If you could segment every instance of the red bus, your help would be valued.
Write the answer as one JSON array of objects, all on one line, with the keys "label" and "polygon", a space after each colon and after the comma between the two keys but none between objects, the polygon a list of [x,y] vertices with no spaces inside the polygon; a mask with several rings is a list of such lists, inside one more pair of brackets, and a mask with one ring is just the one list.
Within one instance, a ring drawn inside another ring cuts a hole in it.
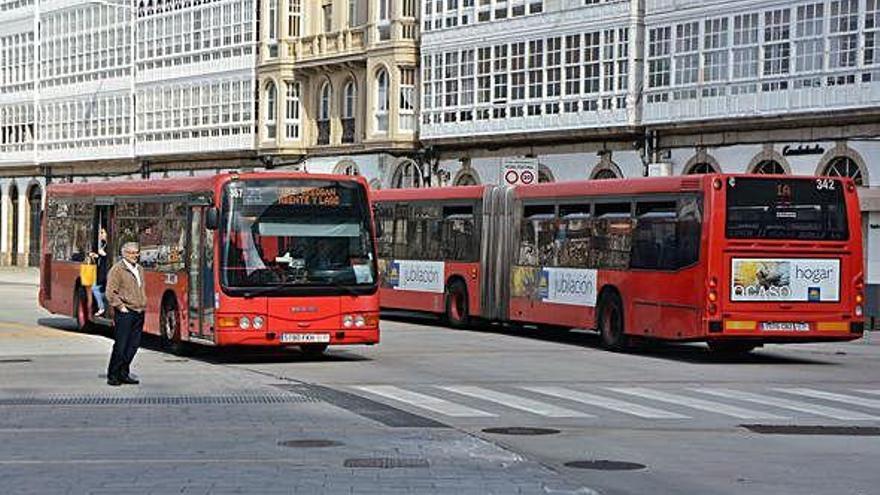
[{"label": "red bus", "polygon": [[373,195],[379,236],[380,295],[383,308],[443,312],[452,326],[465,326],[475,319],[599,330],[604,347],[622,351],[638,340],[705,341],[714,351],[747,352],[765,343],[841,341],[859,338],[864,330],[864,279],[859,205],[855,186],[849,179],[779,176],[707,175],[556,183],[505,188],[497,186],[379,191]]},{"label": "red bus", "polygon": [[95,318],[96,302],[81,276],[81,266],[95,248],[100,228],[109,233],[108,265],[119,258],[120,247],[127,241],[139,241],[149,301],[145,317],[145,331],[159,336],[171,350],[179,350],[187,342],[218,346],[240,345],[299,346],[305,354],[322,354],[328,345],[374,344],[379,341],[377,262],[374,231],[367,184],[362,178],[296,173],[235,173],[201,177],[135,181],[56,184],[48,187],[41,265],[40,304],[50,312],[74,315],[80,328],[95,324],[111,325],[111,314]]}]

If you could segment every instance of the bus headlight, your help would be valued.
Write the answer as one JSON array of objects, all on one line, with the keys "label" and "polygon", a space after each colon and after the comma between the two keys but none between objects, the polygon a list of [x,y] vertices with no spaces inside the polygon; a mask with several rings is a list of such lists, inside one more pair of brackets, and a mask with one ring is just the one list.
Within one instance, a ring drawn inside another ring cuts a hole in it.
[{"label": "bus headlight", "polygon": [[860,317],[864,316],[863,315],[863,309],[861,305],[856,305],[854,309],[854,312],[855,316]]},{"label": "bus headlight", "polygon": [[361,328],[365,326],[365,319],[363,315],[356,315],[354,319],[354,323],[355,327]]},{"label": "bus headlight", "polygon": [[250,328],[251,324],[251,323],[250,319],[246,316],[242,316],[239,320],[239,326],[242,330],[246,330]]},{"label": "bus headlight", "polygon": [[262,328],[263,327],[265,322],[263,317],[261,316],[258,316],[254,317],[252,322],[253,328],[258,330]]},{"label": "bus headlight", "polygon": [[353,326],[354,322],[354,317],[351,315],[344,315],[342,322],[343,326],[347,328],[351,328]]}]

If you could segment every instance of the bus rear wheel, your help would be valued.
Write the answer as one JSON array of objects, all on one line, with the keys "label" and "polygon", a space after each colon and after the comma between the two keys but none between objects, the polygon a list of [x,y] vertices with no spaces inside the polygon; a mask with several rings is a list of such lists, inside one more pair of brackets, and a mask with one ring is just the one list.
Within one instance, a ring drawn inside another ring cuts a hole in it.
[{"label": "bus rear wheel", "polygon": [[599,330],[603,346],[609,350],[618,352],[627,350],[630,346],[629,338],[625,334],[623,306],[620,297],[615,293],[612,292],[604,296],[600,301],[598,308],[598,322]]},{"label": "bus rear wheel", "polygon": [[328,344],[304,344],[299,346],[302,354],[306,357],[311,359],[316,358],[323,356],[328,347]]},{"label": "bus rear wheel", "polygon": [[449,284],[446,291],[446,318],[449,325],[454,328],[466,328],[471,324],[470,320],[467,287],[461,281],[457,280]]},{"label": "bus rear wheel", "polygon": [[708,344],[710,351],[714,354],[722,356],[743,356],[754,350],[759,345],[748,342],[724,341],[710,341]]},{"label": "bus rear wheel", "polygon": [[173,300],[167,299],[162,306],[160,320],[160,336],[162,349],[178,355],[184,353],[184,342],[182,342],[180,332],[180,320],[177,305]]}]

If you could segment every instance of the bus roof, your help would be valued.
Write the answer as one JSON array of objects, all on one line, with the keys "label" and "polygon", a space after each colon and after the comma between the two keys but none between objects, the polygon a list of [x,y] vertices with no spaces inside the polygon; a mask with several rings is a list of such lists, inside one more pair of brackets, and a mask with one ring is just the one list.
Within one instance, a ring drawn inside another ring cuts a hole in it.
[{"label": "bus roof", "polygon": [[691,176],[648,177],[617,179],[595,180],[549,183],[516,187],[516,196],[520,198],[537,198],[563,196],[598,195],[615,195],[644,194],[702,190],[709,175]]},{"label": "bus roof", "polygon": [[477,199],[482,198],[484,192],[489,185],[477,185],[475,186],[463,186],[431,188],[385,189],[371,192],[373,201],[408,201],[431,200],[456,199]]},{"label": "bus roof", "polygon": [[323,174],[316,174],[296,172],[250,172],[248,173],[225,173],[213,175],[193,177],[91,182],[85,183],[62,183],[49,185],[47,189],[48,194],[55,196],[142,196],[169,195],[212,191],[217,183],[225,181],[235,176],[242,180],[291,179],[338,180],[350,180],[358,182],[367,187],[366,180],[362,177],[357,177]]}]

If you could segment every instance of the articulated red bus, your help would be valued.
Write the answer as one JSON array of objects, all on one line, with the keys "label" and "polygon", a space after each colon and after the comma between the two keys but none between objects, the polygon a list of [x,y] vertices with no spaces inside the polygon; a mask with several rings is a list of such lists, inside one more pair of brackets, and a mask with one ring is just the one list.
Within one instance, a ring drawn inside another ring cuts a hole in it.
[{"label": "articulated red bus", "polygon": [[123,242],[138,241],[141,247],[141,262],[145,269],[148,299],[145,332],[157,334],[168,347],[176,351],[186,342],[214,345],[297,345],[307,354],[320,354],[331,344],[376,344],[379,340],[379,310],[375,239],[367,185],[362,178],[296,173],[234,173],[213,176],[172,179],[51,185],[47,191],[47,211],[44,220],[40,304],[50,312],[72,314],[81,328],[93,323],[111,325],[110,314],[95,318],[96,301],[81,277],[81,266],[95,249],[100,228],[106,229],[109,236],[108,256],[115,262]]},{"label": "articulated red bus", "polygon": [[607,349],[624,350],[637,340],[706,341],[715,351],[746,352],[765,343],[852,340],[863,334],[864,274],[858,200],[854,184],[849,179],[779,176],[709,175],[555,183],[508,188],[496,186],[380,191],[374,194],[379,250],[382,307],[444,313],[452,326],[466,326],[473,319],[597,329]]}]

